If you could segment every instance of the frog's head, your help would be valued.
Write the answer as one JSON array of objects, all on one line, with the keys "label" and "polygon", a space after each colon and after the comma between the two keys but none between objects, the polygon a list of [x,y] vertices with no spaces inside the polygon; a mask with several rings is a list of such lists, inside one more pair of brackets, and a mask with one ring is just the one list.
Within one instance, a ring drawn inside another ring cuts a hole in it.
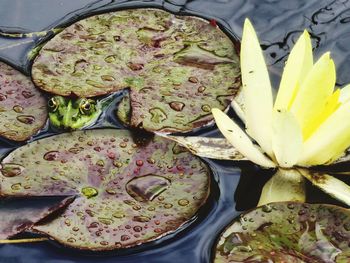
[{"label": "frog's head", "polygon": [[72,130],[81,128],[90,124],[94,122],[98,118],[101,113],[101,109],[94,99],[82,98],[75,99],[59,96],[53,96],[48,102],[49,116],[50,124],[58,128]]}]

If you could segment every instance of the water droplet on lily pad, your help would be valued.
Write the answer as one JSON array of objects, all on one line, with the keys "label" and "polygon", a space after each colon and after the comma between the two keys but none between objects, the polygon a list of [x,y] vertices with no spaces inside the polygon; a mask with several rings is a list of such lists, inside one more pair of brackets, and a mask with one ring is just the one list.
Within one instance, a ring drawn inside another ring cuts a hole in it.
[{"label": "water droplet on lily pad", "polygon": [[146,176],[137,177],[128,182],[127,186],[126,184],[126,189],[129,195],[135,199],[139,201],[151,201],[158,196],[163,192],[169,187],[171,183],[168,179],[161,176],[150,175],[146,175]]},{"label": "water droplet on lily pad", "polygon": [[88,198],[90,198],[94,197],[98,195],[98,190],[96,188],[90,187],[84,187],[84,189],[83,187],[81,191],[82,193],[82,194]]},{"label": "water droplet on lily pad", "polygon": [[24,169],[24,167],[18,164],[12,163],[6,163],[2,165],[1,170],[0,170],[3,176],[8,177],[14,177],[20,175]]}]

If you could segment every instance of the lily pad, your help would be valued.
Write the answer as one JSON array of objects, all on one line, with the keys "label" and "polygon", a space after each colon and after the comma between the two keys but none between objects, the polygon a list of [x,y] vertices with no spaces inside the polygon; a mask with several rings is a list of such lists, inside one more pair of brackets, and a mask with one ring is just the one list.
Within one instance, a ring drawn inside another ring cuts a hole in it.
[{"label": "lily pad", "polygon": [[51,93],[67,96],[74,94],[80,97],[90,97],[107,94],[130,87],[129,104],[126,99],[118,115],[126,117],[130,111],[129,119],[121,118],[125,123],[133,127],[141,127],[149,131],[185,132],[201,126],[213,120],[211,113],[212,108],[226,109],[240,86],[240,77],[239,62],[233,42],[218,27],[211,25],[208,21],[192,16],[177,16],[164,11],[153,9],[133,9],[97,15],[79,21],[65,29],[45,44],[34,61],[32,72],[33,80],[38,87]]},{"label": "lily pad", "polygon": [[284,262],[288,263],[295,262],[349,262],[350,256],[350,249],[349,245],[350,235],[350,211],[346,209],[332,205],[318,204],[309,204],[293,202],[284,202],[265,205],[243,214],[228,227],[221,236],[216,249],[215,262]]},{"label": "lily pad", "polygon": [[0,61],[0,123],[1,121],[0,130],[0,136],[16,141],[24,141],[28,139],[38,131],[45,123],[47,119],[46,100],[35,87],[30,78],[6,64]]},{"label": "lily pad", "polygon": [[64,198],[62,197],[54,197],[50,198],[45,198],[39,199],[35,198],[17,199],[4,200],[0,201],[0,215],[1,219],[0,226],[0,239],[2,240],[7,239],[32,227],[36,223],[43,219],[48,215],[67,205],[72,201],[71,197]]},{"label": "lily pad", "polygon": [[17,149],[3,160],[0,177],[1,195],[6,196],[62,196],[71,195],[76,197],[63,213],[51,221],[33,226],[32,230],[49,236],[65,245],[81,249],[96,250],[107,250],[130,247],[156,239],[174,231],[191,219],[205,202],[209,193],[210,182],[209,169],[199,158],[194,156],[175,143],[157,136],[142,144],[135,144],[130,133],[126,131],[110,129],[101,129],[97,130],[81,131],[63,134],[39,140]]}]

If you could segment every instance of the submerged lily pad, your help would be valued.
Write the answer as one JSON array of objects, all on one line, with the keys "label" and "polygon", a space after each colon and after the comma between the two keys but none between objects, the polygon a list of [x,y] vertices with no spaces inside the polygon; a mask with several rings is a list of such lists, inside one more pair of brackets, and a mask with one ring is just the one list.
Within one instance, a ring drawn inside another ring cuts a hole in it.
[{"label": "submerged lily pad", "polygon": [[45,123],[47,119],[46,100],[35,87],[30,78],[6,64],[0,61],[0,123],[1,121],[0,130],[0,136],[16,141],[25,141],[37,132]]},{"label": "submerged lily pad", "polygon": [[233,43],[219,28],[200,18],[188,16],[176,16],[164,11],[153,9],[133,9],[97,15],[77,22],[65,29],[45,44],[33,64],[32,73],[33,79],[38,87],[49,92],[65,96],[73,94],[82,97],[90,97],[107,94],[121,89],[130,88],[130,100],[125,102],[118,115],[126,117],[130,111],[129,119],[121,118],[124,122],[134,127],[141,127],[150,131],[185,132],[212,121],[211,108],[226,109],[240,86],[240,74],[238,57]]},{"label": "submerged lily pad", "polygon": [[288,263],[297,262],[349,262],[350,256],[350,211],[346,209],[332,205],[316,204],[307,204],[292,202],[286,202],[284,203],[274,203],[257,208],[242,215],[227,228],[221,236],[216,249],[215,262],[284,262]]},{"label": "submerged lily pad", "polygon": [[154,137],[143,145],[135,144],[129,132],[110,129],[102,129],[63,134],[39,140],[17,149],[3,160],[0,177],[1,195],[6,196],[60,196],[71,195],[76,197],[63,213],[51,221],[33,226],[32,231],[48,235],[65,245],[81,249],[98,250],[107,250],[129,247],[153,240],[176,230],[194,216],[207,199],[209,193],[210,179],[208,167],[199,159],[180,147],[175,143],[160,137]]}]

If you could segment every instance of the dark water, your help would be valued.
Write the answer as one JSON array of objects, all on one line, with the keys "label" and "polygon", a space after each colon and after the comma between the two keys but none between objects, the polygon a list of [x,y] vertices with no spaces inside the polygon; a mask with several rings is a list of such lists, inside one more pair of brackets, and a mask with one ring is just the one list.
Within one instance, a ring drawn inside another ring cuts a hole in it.
[{"label": "dark water", "polygon": [[[241,37],[243,21],[247,16],[251,19],[259,35],[268,63],[273,83],[277,85],[286,56],[297,37],[306,28],[311,34],[316,59],[324,52],[330,50],[337,67],[337,83],[340,87],[350,81],[350,2],[346,0],[225,0],[169,0],[119,1],[103,0],[99,1],[85,0],[0,0],[0,31],[4,33],[25,33],[46,31],[64,26],[81,18],[95,13],[140,6],[159,7],[177,13],[196,14],[209,19],[216,19],[224,30],[233,37]],[[195,263],[211,261],[213,245],[217,236],[226,225],[242,211],[255,205],[262,185],[271,175],[271,171],[262,171],[249,164],[240,165],[230,162],[216,162],[207,160],[213,171],[215,184],[213,193],[207,205],[193,221],[175,234],[135,250],[130,250],[123,254],[93,255],[80,254],[76,251],[63,248],[52,242],[11,245],[0,245],[0,263],[39,262],[51,263],[90,262],[157,263],[164,262],[173,263],[186,262]],[[0,37],[0,58],[28,74],[30,70],[30,62],[27,55],[30,49],[51,36],[51,32],[24,37]],[[114,107],[110,107],[106,115],[97,122],[96,127],[122,127],[111,115]],[[323,195],[309,186],[309,202],[331,202]],[[19,145],[0,140],[0,152],[4,154]],[[215,126],[198,131],[195,135],[218,136]],[[35,138],[39,138],[57,132],[47,129]],[[115,101],[120,100],[121,94],[115,96]]]}]

